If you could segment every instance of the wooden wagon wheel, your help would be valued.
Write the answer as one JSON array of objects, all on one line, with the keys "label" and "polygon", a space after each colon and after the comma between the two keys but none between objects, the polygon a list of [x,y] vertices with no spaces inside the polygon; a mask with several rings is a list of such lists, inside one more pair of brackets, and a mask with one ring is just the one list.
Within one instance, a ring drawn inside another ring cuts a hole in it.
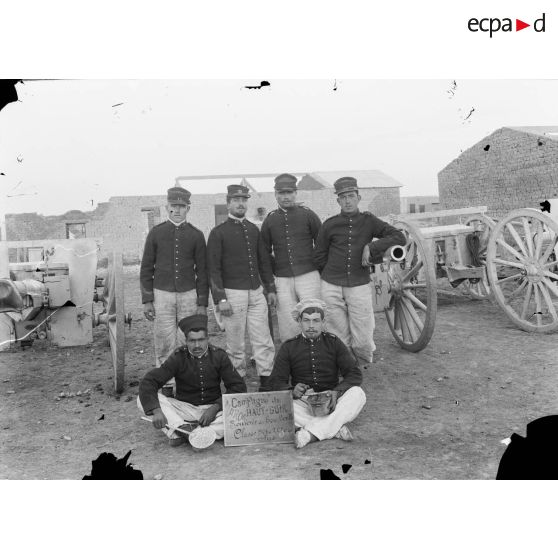
[{"label": "wooden wagon wheel", "polygon": [[489,279],[496,301],[512,321],[522,329],[531,332],[552,332],[558,330],[558,265],[556,261],[556,254],[558,238],[558,223],[548,216],[535,209],[519,209],[511,212],[497,224],[489,240],[487,256],[487,267]]},{"label": "wooden wagon wheel", "polygon": [[406,259],[401,262],[388,262],[389,301],[385,313],[390,330],[401,347],[411,352],[417,352],[426,347],[430,340],[434,330],[437,307],[437,301],[436,280],[433,255],[428,249],[424,239],[419,230],[414,224],[403,221],[396,221],[392,224],[406,235]]},{"label": "wooden wagon wheel", "polygon": [[[468,218],[464,225],[473,226],[479,233],[479,238],[480,244],[478,257],[481,263],[486,267],[486,257],[489,239],[492,231],[496,227],[496,222],[486,215],[480,214]],[[485,267],[483,279],[468,279],[463,282],[461,286],[462,291],[475,299],[480,300],[487,299],[491,296],[491,291]]]},{"label": "wooden wagon wheel", "polygon": [[124,304],[123,267],[122,253],[118,252],[113,252],[109,259],[109,266],[107,278],[107,292],[105,293],[108,337],[111,351],[114,373],[114,385],[116,393],[121,393],[124,388],[125,352],[125,340],[124,327],[125,323]]}]

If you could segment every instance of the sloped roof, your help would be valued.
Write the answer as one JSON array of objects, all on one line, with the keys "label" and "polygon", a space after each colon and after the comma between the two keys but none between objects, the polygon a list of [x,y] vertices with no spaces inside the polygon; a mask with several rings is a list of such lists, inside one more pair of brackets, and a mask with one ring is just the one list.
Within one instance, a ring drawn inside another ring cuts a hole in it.
[{"label": "sloped roof", "polygon": [[318,171],[309,173],[311,177],[321,183],[327,188],[332,188],[335,181],[342,177],[349,176],[354,177],[357,181],[359,188],[373,188],[403,187],[403,184],[396,180],[392,177],[379,170],[341,170],[339,171]]},{"label": "sloped roof", "polygon": [[558,141],[558,126],[526,126],[522,127],[506,127],[509,129],[516,131],[547,137],[556,141]]}]

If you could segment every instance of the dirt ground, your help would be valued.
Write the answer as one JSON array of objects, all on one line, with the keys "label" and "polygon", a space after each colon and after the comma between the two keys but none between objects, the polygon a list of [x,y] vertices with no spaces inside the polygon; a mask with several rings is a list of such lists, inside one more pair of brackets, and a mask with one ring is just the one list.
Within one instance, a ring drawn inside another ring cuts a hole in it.
[{"label": "dirt ground", "polygon": [[[153,365],[151,324],[144,319],[140,305],[137,267],[125,268],[126,311],[131,311],[134,319],[131,330],[126,330],[126,390],[119,396],[114,393],[111,358],[104,326],[94,329],[94,342],[87,346],[61,349],[39,340],[26,350],[16,349],[0,353],[0,445],[0,479],[80,479],[91,471],[91,462],[102,452],[110,452],[119,457],[132,450],[129,462],[142,471],[145,479],[160,477],[164,479],[319,479],[320,469],[331,469],[342,479],[494,479],[505,446],[500,442],[514,431],[525,436],[525,425],[535,418],[557,413],[557,389],[558,335],[532,335],[515,328],[500,309],[489,301],[474,301],[464,296],[440,296],[435,333],[427,349],[414,355],[401,350],[392,337],[383,314],[377,314],[375,362],[363,380],[368,404],[353,425],[354,442],[326,441],[295,450],[293,445],[264,445],[244,447],[224,447],[222,440],[203,452],[196,452],[188,445],[170,448],[164,435],[141,420],[136,404],[139,378]],[[223,346],[224,340],[211,319],[213,344]],[[257,379],[248,377],[249,391],[257,389]],[[353,465],[346,475],[342,471],[342,464]],[[82,394],[60,398],[60,393]]]}]

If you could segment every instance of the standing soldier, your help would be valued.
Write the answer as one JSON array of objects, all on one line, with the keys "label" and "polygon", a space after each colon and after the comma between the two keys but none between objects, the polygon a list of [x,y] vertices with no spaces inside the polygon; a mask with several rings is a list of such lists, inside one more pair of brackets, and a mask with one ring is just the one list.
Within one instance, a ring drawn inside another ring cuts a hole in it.
[{"label": "standing soldier", "polygon": [[168,189],[167,202],[168,220],[153,227],[147,235],[140,271],[140,281],[142,301],[146,318],[154,323],[155,366],[159,367],[176,348],[185,343],[184,335],[178,327],[178,322],[186,316],[194,314],[207,314],[209,288],[206,267],[206,243],[202,232],[185,221],[190,208],[190,192],[181,187],[176,186]]},{"label": "standing soldier", "polygon": [[373,334],[375,323],[372,302],[372,294],[370,280],[370,267],[363,267],[363,262],[378,263],[382,261],[384,252],[391,246],[405,244],[405,237],[401,232],[367,211],[361,213],[357,207],[361,199],[356,179],[352,177],[343,177],[334,182],[334,187],[341,213],[325,220],[318,236],[314,262],[321,273],[321,295],[328,311],[326,320],[328,331],[338,336],[347,346],[351,347],[359,364],[365,367],[373,361],[373,352],[375,348]]},{"label": "standing soldier", "polygon": [[[270,258],[263,244],[258,227],[246,219],[247,203],[250,196],[248,187],[241,185],[229,185],[227,195],[228,219],[213,229],[208,237],[208,264],[211,288],[214,302],[223,318],[225,330],[227,352],[234,366],[242,377],[246,376],[245,347],[245,332],[247,327],[254,358],[262,389],[266,386],[271,373],[275,351],[268,324],[268,304],[275,305],[276,297]],[[267,303],[264,294],[264,287],[267,294]]]},{"label": "standing soldier", "polygon": [[279,207],[268,214],[261,227],[262,240],[271,257],[277,292],[277,314],[281,343],[299,333],[298,325],[291,317],[292,308],[302,299],[316,297],[320,292],[320,276],[312,260],[314,245],[322,222],[311,209],[296,205],[297,186],[297,178],[290,174],[281,174],[275,178],[275,195]]}]

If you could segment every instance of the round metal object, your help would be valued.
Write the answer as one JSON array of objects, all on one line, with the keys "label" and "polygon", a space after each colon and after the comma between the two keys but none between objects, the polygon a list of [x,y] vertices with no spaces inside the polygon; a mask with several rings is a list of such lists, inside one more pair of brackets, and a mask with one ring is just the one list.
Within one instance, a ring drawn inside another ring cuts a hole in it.
[{"label": "round metal object", "polygon": [[489,280],[497,303],[514,323],[525,331],[544,333],[558,331],[558,266],[556,259],[558,236],[558,223],[549,216],[535,209],[519,209],[511,212],[496,226],[490,237],[487,254],[487,268]]},{"label": "round metal object", "polygon": [[[486,266],[486,257],[489,239],[492,231],[496,225],[496,221],[485,215],[481,214],[469,217],[466,221],[464,225],[474,226],[479,235],[480,244],[479,257],[482,264]],[[468,279],[463,282],[461,286],[462,292],[470,296],[474,299],[481,300],[487,299],[492,295],[485,267],[484,276],[482,279]]]},{"label": "round metal object", "polygon": [[405,248],[406,252],[405,259],[400,262],[388,262],[389,301],[385,311],[386,316],[389,327],[394,337],[401,347],[411,352],[417,352],[426,347],[430,340],[434,330],[437,308],[437,301],[436,280],[434,262],[434,255],[428,250],[427,245],[417,226],[412,223],[404,221],[394,221],[392,225],[404,232],[406,239]]},{"label": "round metal object", "polygon": [[118,252],[113,252],[110,256],[106,287],[107,291],[106,296],[106,304],[108,337],[111,351],[114,373],[114,385],[116,393],[121,393],[124,388],[125,352],[125,338],[124,327],[125,323],[124,302],[123,267],[122,253]]},{"label": "round metal object", "polygon": [[210,446],[215,442],[216,438],[216,433],[212,428],[208,427],[204,427],[198,426],[189,435],[188,439],[192,447],[196,449],[204,449]]}]

